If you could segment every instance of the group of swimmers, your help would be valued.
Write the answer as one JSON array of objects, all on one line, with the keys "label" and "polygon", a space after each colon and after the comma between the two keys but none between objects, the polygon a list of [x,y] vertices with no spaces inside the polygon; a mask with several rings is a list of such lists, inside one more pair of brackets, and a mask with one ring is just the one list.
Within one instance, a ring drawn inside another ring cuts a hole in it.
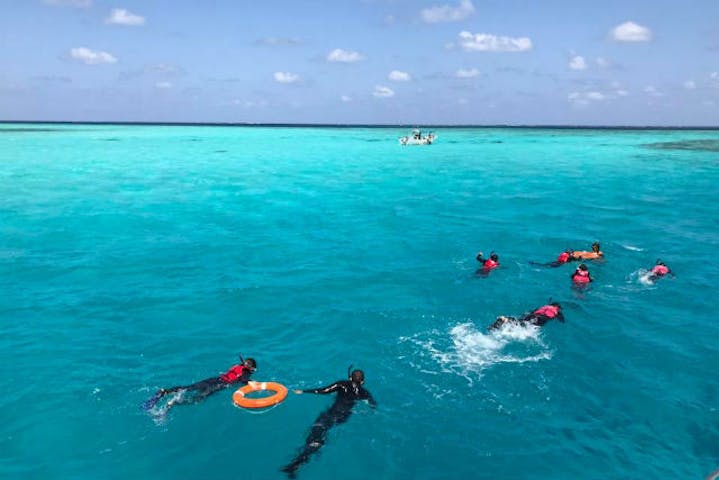
[{"label": "group of swimmers", "polygon": [[[347,371],[348,376],[346,380],[339,380],[324,387],[303,390],[299,389],[293,390],[295,394],[307,393],[324,395],[329,394],[336,394],[334,403],[316,418],[303,446],[292,461],[282,469],[290,478],[294,478],[300,466],[309,461],[310,457],[323,446],[329,429],[347,421],[351,415],[355,403],[359,400],[366,400],[373,409],[377,406],[376,401],[368,390],[363,387],[365,379],[363,370],[353,369],[351,364]],[[224,373],[192,384],[159,389],[154,395],[143,404],[143,411],[153,410],[160,400],[167,395],[178,393],[180,394],[171,398],[162,408],[163,415],[175,405],[185,403],[197,403],[214,393],[237,384],[247,385],[258,364],[254,358],[243,358],[240,354],[240,363],[231,367]]]},{"label": "group of swimmers", "polygon": [[[529,262],[534,265],[550,267],[558,267],[573,261],[582,261],[570,276],[573,285],[578,288],[583,288],[594,281],[587,266],[583,261],[598,260],[604,258],[599,242],[593,242],[590,251],[575,251],[568,248],[558,256],[556,260],[547,263]],[[520,317],[500,316],[489,326],[489,330],[496,330],[507,324],[541,326],[554,319],[565,322],[559,302],[550,302]],[[495,252],[491,252],[489,258],[484,257],[483,252],[479,252],[475,258],[481,264],[477,274],[481,276],[488,276],[491,271],[500,266],[499,257]],[[667,275],[675,276],[669,268],[660,258],[653,267],[648,271],[647,280],[653,282]]]},{"label": "group of swimmers", "polygon": [[[368,390],[364,388],[364,372],[349,366],[346,379],[337,381],[327,386],[313,389],[294,390],[294,394],[336,394],[333,404],[316,418],[303,446],[292,461],[281,469],[293,479],[299,467],[309,461],[310,457],[323,446],[329,429],[347,421],[357,400],[366,400],[372,408],[376,408],[376,402]],[[160,389],[142,405],[145,411],[153,410],[164,396],[174,394],[161,410],[163,415],[175,405],[183,403],[196,403],[216,392],[238,384],[247,385],[258,364],[254,358],[245,358],[240,357],[240,363],[231,367],[225,373],[190,384]],[[520,326],[531,325],[541,327],[551,320],[565,321],[560,303],[551,301],[519,317],[499,316],[488,328],[495,330],[511,324]],[[557,267],[573,261],[586,261],[602,259],[604,255],[600,248],[600,244],[596,241],[589,251],[575,251],[568,249],[561,253],[555,261],[546,263],[531,262],[532,264],[550,267]],[[499,256],[493,251],[487,259],[481,251],[475,258],[482,264],[477,274],[485,276],[500,265]],[[594,280],[585,263],[580,263],[571,276],[572,282],[578,286],[585,286]],[[674,275],[671,271],[661,260],[657,260],[656,265],[649,271],[648,279],[652,282],[667,275]]]}]

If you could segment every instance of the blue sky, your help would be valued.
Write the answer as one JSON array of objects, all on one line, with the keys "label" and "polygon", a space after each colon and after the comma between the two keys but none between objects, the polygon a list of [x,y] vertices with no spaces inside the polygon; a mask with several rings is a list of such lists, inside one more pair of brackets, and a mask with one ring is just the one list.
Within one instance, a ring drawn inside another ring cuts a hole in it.
[{"label": "blue sky", "polygon": [[451,124],[690,125],[719,125],[719,0],[670,1],[666,0],[450,0],[446,1],[394,0],[195,0],[0,0],[0,120],[310,123]]}]

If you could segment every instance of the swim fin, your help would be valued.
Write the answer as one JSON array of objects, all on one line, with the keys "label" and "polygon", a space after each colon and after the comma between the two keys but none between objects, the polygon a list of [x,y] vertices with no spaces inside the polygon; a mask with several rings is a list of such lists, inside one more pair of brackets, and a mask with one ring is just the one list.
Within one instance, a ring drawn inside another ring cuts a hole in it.
[{"label": "swim fin", "polygon": [[143,403],[142,407],[141,407],[143,411],[148,411],[155,407],[159,400],[164,396],[166,392],[160,388],[153,396]]}]

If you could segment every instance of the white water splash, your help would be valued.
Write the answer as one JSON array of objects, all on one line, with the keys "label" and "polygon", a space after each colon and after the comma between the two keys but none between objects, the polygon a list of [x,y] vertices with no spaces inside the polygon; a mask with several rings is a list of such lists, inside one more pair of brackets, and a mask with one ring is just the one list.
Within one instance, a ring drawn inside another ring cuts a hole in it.
[{"label": "white water splash", "polygon": [[644,269],[640,269],[630,274],[630,278],[632,282],[637,282],[641,284],[646,286],[650,286],[655,285],[651,278],[652,275],[650,270]]},{"label": "white water splash", "polygon": [[426,338],[428,334],[420,334],[410,337],[402,337],[400,341],[410,341],[421,348],[420,356],[430,356],[431,365],[420,364],[414,365],[418,368],[429,370],[439,364],[442,372],[459,374],[471,380],[488,368],[497,364],[535,362],[552,358],[552,352],[542,341],[539,327],[529,325],[507,324],[500,329],[485,333],[479,331],[473,323],[468,322],[455,325],[448,333],[435,331],[429,333],[430,338]]},{"label": "white water splash", "polygon": [[502,351],[512,342],[532,343],[544,348],[540,335],[539,326],[522,326],[515,324],[507,324],[502,328],[485,334],[477,330],[473,323],[464,323],[453,327],[450,331],[451,338],[454,346],[454,359],[458,365],[471,369],[482,368],[499,363],[521,363],[551,358],[547,350],[537,355],[523,355],[509,354]]},{"label": "white water splash", "polygon": [[630,245],[620,245],[624,248],[631,251],[635,251],[640,252],[645,250],[642,248]]},{"label": "white water splash", "polygon": [[186,390],[179,390],[168,397],[167,401],[164,400],[147,412],[151,417],[156,425],[162,425],[166,422],[167,414],[172,406],[179,403],[182,403]]}]

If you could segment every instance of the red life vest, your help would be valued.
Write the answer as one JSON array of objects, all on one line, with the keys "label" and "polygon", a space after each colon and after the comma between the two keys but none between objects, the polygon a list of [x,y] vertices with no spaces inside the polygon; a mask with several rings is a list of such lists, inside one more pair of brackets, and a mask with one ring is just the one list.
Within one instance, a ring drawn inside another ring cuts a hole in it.
[{"label": "red life vest", "polygon": [[562,263],[567,263],[570,259],[570,255],[568,252],[564,252],[560,254],[557,259],[557,262]]},{"label": "red life vest", "polygon": [[581,270],[577,269],[574,273],[572,277],[572,281],[576,283],[588,283],[591,281],[589,276],[589,272],[586,270]]},{"label": "red life vest", "polygon": [[488,259],[483,262],[483,269],[488,270],[494,269],[495,268],[499,266],[499,263],[494,261],[495,260]]},{"label": "red life vest", "polygon": [[222,381],[229,384],[237,382],[242,376],[244,372],[246,367],[242,365],[234,365],[225,373],[220,376]]},{"label": "red life vest", "polygon": [[669,271],[668,267],[664,265],[657,265],[652,268],[651,273],[658,276],[662,276],[666,275]]},{"label": "red life vest", "polygon": [[559,307],[552,305],[544,305],[533,312],[534,315],[541,315],[551,319],[557,316],[559,312]]}]

